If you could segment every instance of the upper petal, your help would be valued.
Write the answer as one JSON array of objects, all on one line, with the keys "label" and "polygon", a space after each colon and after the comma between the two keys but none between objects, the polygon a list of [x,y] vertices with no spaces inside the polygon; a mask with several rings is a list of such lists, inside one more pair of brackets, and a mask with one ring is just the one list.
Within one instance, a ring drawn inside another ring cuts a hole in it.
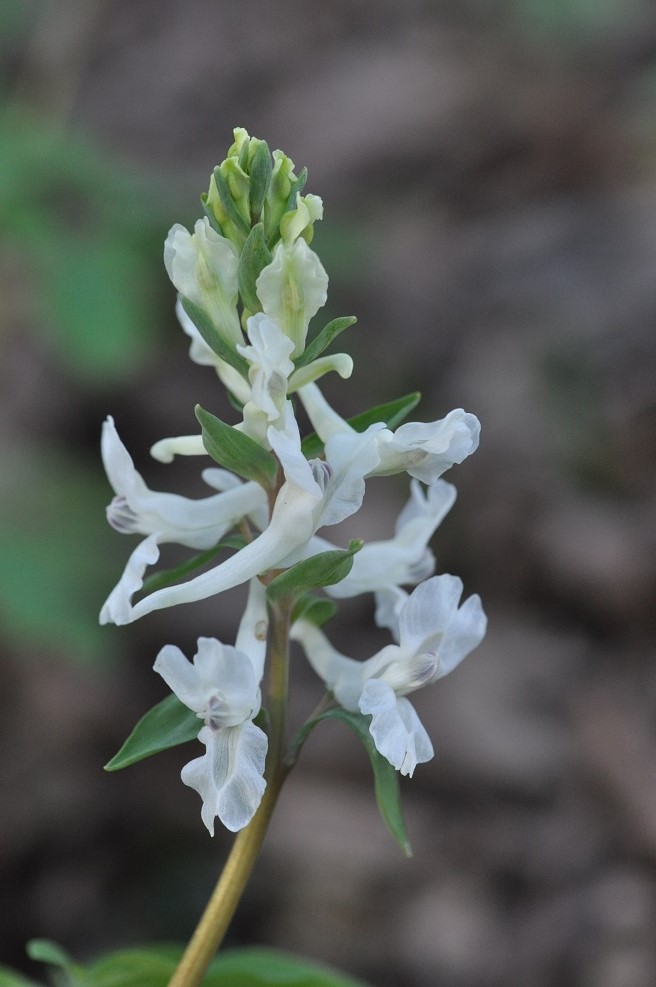
[{"label": "upper petal", "polygon": [[160,551],[157,541],[157,535],[153,534],[140,543],[131,554],[119,582],[111,592],[101,610],[99,619],[101,624],[112,623],[119,625],[127,623],[132,619],[132,609],[131,604],[132,596],[142,588],[144,574],[147,567],[155,563],[159,558]]}]

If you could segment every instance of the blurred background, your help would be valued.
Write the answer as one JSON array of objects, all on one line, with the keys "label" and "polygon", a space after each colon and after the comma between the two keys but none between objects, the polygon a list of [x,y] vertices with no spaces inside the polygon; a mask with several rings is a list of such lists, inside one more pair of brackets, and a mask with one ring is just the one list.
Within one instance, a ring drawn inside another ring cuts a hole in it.
[{"label": "blurred background", "polygon": [[[133,544],[109,530],[103,514],[111,493],[98,458],[100,425],[109,412],[151,487],[200,495],[190,462],[165,467],[148,460],[147,448],[161,436],[195,430],[193,404],[230,416],[211,370],[190,364],[160,255],[167,229],[200,216],[198,197],[240,125],[290,154],[326,207],[314,243],[331,277],[329,304],[315,321],[356,313],[360,323],[344,337],[357,362],[351,382],[330,381],[325,390],[345,415],[420,387],[419,419],[432,420],[461,405],[483,421],[481,450],[448,475],[460,497],[433,543],[440,571],[455,572],[483,599],[491,622],[485,643],[450,677],[416,698],[439,755],[402,785],[414,859],[405,861],[378,818],[365,754],[338,723],[315,732],[290,782],[228,941],[275,945],[340,965],[379,987],[651,987],[656,981],[656,676],[653,651],[656,577],[656,286],[656,7],[648,0],[334,1],[266,0],[13,0],[0,6],[0,614],[4,644],[0,675],[0,961],[33,973],[23,943],[34,935],[56,939],[81,960],[108,948],[189,936],[231,843],[226,832],[211,841],[201,824],[197,796],[179,783],[179,767],[201,750],[189,745],[111,776],[101,770],[143,712],[167,693],[150,668],[160,646],[174,641],[190,655],[200,633],[231,641],[242,600],[239,594],[152,615],[128,628],[97,627],[97,615]],[[386,538],[407,494],[404,481],[375,482],[347,534]],[[378,646],[369,599],[346,602],[333,636],[347,653],[365,658]],[[299,659],[294,668],[294,719],[300,722],[320,696],[319,684]]]}]

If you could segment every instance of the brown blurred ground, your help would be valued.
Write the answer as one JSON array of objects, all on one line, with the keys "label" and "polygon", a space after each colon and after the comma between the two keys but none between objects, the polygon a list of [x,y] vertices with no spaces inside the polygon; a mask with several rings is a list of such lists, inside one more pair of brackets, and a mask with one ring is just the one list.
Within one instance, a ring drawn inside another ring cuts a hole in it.
[{"label": "brown blurred ground", "polygon": [[[532,5],[350,3],[122,0],[108,4],[26,5],[32,26],[5,46],[4,91],[158,178],[163,240],[168,223],[193,220],[198,194],[240,124],[310,168],[309,190],[323,195],[327,217],[314,242],[331,276],[330,315],[357,313],[360,327],[349,338],[357,369],[351,383],[330,382],[329,394],[346,414],[420,387],[420,418],[437,418],[458,405],[480,415],[484,437],[475,458],[450,473],[460,500],[434,541],[439,570],[461,574],[468,592],[481,592],[491,622],[487,641],[454,675],[416,699],[439,755],[403,785],[414,858],[405,862],[377,818],[365,757],[336,726],[314,735],[277,813],[259,868],[232,931],[231,942],[268,943],[334,962],[382,987],[651,987],[656,981],[656,675],[654,669],[656,362],[654,263],[656,259],[656,15],[650,5],[629,4],[614,16],[571,17],[555,27],[527,15]],[[155,614],[129,629],[106,629],[108,647],[122,659],[93,665],[14,634],[0,672],[2,961],[23,965],[23,941],[35,935],[56,939],[82,958],[112,946],[188,936],[229,844],[202,831],[196,800],[177,780],[186,749],[108,777],[101,769],[141,713],[164,694],[149,669],[160,645],[172,640],[189,650],[199,633],[230,638],[236,608],[221,601]],[[87,472],[98,474],[97,436],[103,416],[112,412],[137,463],[154,485],[166,488],[186,475],[147,464],[146,448],[159,436],[192,429],[194,402],[217,406],[211,373],[187,363],[185,344],[166,308],[174,295],[161,276],[152,358],[132,379],[82,385],[53,355],[27,319],[5,319],[2,343],[0,443],[68,445]],[[402,484],[377,482],[350,533],[383,536],[405,495]],[[371,652],[368,603],[353,600],[339,629],[343,648],[364,658]],[[36,287],[12,258],[1,267],[4,292],[14,314]],[[97,611],[130,548],[123,539],[107,561],[99,532]],[[301,718],[320,696],[316,681],[298,660],[293,711]],[[49,483],[38,474],[23,481],[40,490],[47,521]]]}]

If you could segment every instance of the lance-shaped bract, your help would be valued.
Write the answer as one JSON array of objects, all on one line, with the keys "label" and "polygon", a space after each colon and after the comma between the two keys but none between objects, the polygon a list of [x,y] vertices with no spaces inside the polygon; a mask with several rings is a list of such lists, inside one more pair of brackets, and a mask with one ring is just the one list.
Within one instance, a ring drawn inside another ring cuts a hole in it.
[{"label": "lance-shaped bract", "polygon": [[347,709],[372,716],[370,731],[378,750],[402,774],[412,775],[416,765],[433,757],[431,741],[406,695],[446,675],[479,644],[485,634],[486,620],[479,597],[474,594],[458,607],[463,587],[460,578],[442,574],[424,581],[408,596],[400,610],[398,644],[388,645],[364,662],[358,662],[338,652],[319,629],[309,622],[301,620],[292,627],[292,636],[302,643],[309,661],[341,704]]}]

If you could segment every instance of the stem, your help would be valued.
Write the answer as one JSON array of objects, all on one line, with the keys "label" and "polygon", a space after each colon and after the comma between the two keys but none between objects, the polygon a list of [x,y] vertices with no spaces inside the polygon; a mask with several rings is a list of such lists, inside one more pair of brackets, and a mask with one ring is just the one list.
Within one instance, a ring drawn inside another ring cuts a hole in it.
[{"label": "stem", "polygon": [[289,769],[285,764],[289,650],[288,644],[289,608],[271,607],[271,632],[269,652],[269,695],[270,731],[266,772],[267,786],[257,811],[247,826],[238,833],[219,879],[201,919],[169,983],[169,987],[200,987],[205,974],[226,933],[251,873],[261,847],[281,789]]}]

